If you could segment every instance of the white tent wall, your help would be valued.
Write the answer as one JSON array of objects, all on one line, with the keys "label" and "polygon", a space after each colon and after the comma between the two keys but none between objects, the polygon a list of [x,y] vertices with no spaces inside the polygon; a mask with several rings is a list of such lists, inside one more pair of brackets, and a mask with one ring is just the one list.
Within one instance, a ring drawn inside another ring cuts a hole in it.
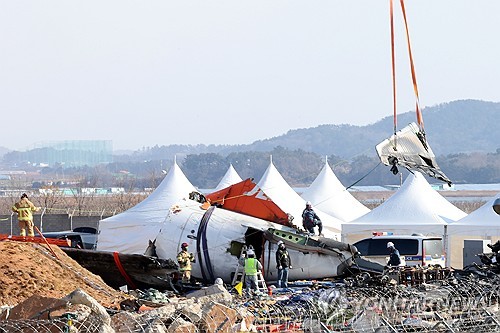
[{"label": "white tent wall", "polygon": [[230,164],[230,165],[224,176],[222,178],[219,183],[213,191],[213,192],[221,190],[234,184],[238,183],[242,181],[242,179],[239,175],[234,168],[232,164]]},{"label": "white tent wall", "polygon": [[318,209],[344,222],[349,222],[362,216],[369,212],[370,210],[353,197],[349,191],[340,182],[327,162],[325,162],[325,165],[311,185],[303,192],[301,196],[304,200],[309,201]]},{"label": "white tent wall", "polygon": [[[302,213],[305,208],[306,201],[296,192],[294,191],[284,179],[271,161],[270,164],[257,185],[273,202],[285,212],[294,216],[293,223],[296,227],[302,228]],[[340,240],[341,221],[338,219],[329,215],[313,206],[313,208],[322,221],[323,227],[323,232],[326,237],[336,238]]]},{"label": "white tent wall", "polygon": [[498,193],[480,207],[465,217],[455,222],[450,223],[448,227],[448,236],[450,245],[451,265],[453,267],[462,268],[463,264],[463,256],[464,240],[468,239],[487,240],[491,240],[492,244],[500,239],[500,216],[495,213],[492,207],[494,201],[500,197],[500,193]]},{"label": "white tent wall", "polygon": [[490,236],[485,233],[481,236],[482,235],[448,235],[448,240],[449,244],[447,253],[449,258],[450,259],[448,263],[451,267],[459,269],[463,269],[463,253],[465,240],[491,240],[491,244],[495,243],[496,241],[500,240],[500,234],[497,236]]},{"label": "white tent wall", "polygon": [[175,162],[173,166],[157,188],[144,200],[140,203],[124,212],[100,221],[97,246],[97,250],[104,251],[117,251],[125,253],[138,254],[143,254],[149,244],[148,240],[154,240],[163,226],[168,217],[171,212],[171,208],[175,203],[184,198],[188,198],[190,192],[197,190],[189,181]]},{"label": "white tent wall", "polygon": [[114,223],[110,223],[103,228],[98,236],[97,250],[102,251],[107,251],[134,254],[144,254],[149,244],[149,240],[154,240],[161,228],[160,224],[151,224],[134,222],[133,224]]}]

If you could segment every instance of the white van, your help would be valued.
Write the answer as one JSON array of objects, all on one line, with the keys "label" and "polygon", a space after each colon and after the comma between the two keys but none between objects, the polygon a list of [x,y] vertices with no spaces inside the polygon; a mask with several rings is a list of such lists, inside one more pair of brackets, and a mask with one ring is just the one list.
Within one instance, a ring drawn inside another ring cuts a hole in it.
[{"label": "white van", "polygon": [[392,242],[400,253],[402,265],[411,266],[421,266],[438,265],[445,268],[445,253],[442,238],[438,237],[428,237],[421,235],[380,235],[374,232],[375,236],[361,240],[353,244],[364,258],[380,263],[382,265],[386,265],[389,257],[389,251],[387,248],[387,243]]}]

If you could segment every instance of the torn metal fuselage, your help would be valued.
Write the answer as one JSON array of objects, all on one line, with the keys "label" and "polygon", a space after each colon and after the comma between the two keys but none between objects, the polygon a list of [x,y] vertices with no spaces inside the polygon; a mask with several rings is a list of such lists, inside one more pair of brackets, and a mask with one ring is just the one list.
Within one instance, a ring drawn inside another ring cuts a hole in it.
[{"label": "torn metal fuselage", "polygon": [[[212,206],[208,210],[204,210],[187,200],[178,212],[169,216],[157,237],[156,243],[158,256],[162,258],[175,258],[181,243],[186,242],[189,246],[189,251],[193,253],[196,259],[192,264],[192,276],[211,283],[218,277],[229,284],[238,268],[241,249],[244,245],[253,247],[256,255],[263,265],[263,274],[266,281],[276,281],[278,272],[275,256],[278,247],[276,239],[269,237],[269,230],[277,230],[284,234],[297,236],[303,238],[295,229],[286,226]],[[290,281],[306,279],[317,279],[335,277],[345,272],[353,263],[353,257],[357,254],[351,248],[332,239],[318,237],[315,244],[307,244],[307,247],[290,245],[288,248],[293,268],[289,272]],[[314,240],[309,236],[310,241]]]},{"label": "torn metal fuselage", "polygon": [[391,167],[391,171],[394,175],[398,173],[398,166],[403,166],[410,170],[420,171],[434,178],[438,179],[451,185],[451,181],[442,171],[437,164],[434,153],[428,144],[425,135],[414,122],[410,124],[376,146],[377,153],[382,163]]}]

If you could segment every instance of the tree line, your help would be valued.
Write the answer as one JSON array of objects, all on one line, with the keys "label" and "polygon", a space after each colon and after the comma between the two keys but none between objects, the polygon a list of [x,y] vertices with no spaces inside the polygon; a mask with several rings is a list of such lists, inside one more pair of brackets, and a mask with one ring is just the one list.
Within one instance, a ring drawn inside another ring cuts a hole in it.
[{"label": "tree line", "polygon": [[[313,182],[327,161],[342,184],[347,187],[354,185],[378,185],[399,184],[401,178],[392,174],[387,166],[381,164],[377,156],[359,155],[347,161],[335,155],[325,156],[299,149],[293,150],[277,147],[268,152],[248,151],[231,153],[226,156],[216,153],[187,154],[183,159],[177,158],[177,163],[193,185],[199,188],[207,189],[214,188],[219,182],[231,163],[242,179],[253,178],[258,181],[270,164],[271,160],[283,177],[291,186],[298,187],[307,186]],[[60,167],[46,167],[39,170],[39,177],[32,176],[33,187],[60,186],[68,185],[68,179],[72,179],[72,185],[78,187],[103,187],[118,186],[128,190],[150,188],[154,188],[159,184],[174,162],[168,158],[159,160],[114,162],[93,167],[64,168]],[[444,173],[456,184],[469,183],[500,183],[500,148],[494,153],[472,153],[452,154],[437,157],[437,162]],[[430,179],[430,183],[439,183],[438,180]]]}]

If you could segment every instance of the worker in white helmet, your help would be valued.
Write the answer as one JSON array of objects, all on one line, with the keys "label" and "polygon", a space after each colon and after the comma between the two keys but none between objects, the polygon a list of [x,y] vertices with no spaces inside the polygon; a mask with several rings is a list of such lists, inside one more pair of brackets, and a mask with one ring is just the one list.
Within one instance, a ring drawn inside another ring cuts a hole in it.
[{"label": "worker in white helmet", "polygon": [[388,242],[387,245],[387,247],[390,253],[389,260],[387,265],[391,267],[396,267],[401,265],[401,260],[399,251],[396,248],[393,242]]},{"label": "worker in white helmet", "polygon": [[276,252],[276,258],[278,273],[277,288],[288,288],[288,279],[289,271],[292,267],[291,264],[291,259],[289,254],[283,241],[280,240],[278,243],[278,248]]},{"label": "worker in white helmet", "polygon": [[312,208],[312,205],[310,201],[306,201],[306,207],[303,211],[302,215],[303,221],[303,226],[306,231],[313,235],[314,235],[314,227],[318,225],[318,230],[319,236],[323,236],[322,231],[323,227],[322,222],[319,217]]},{"label": "worker in white helmet", "polygon": [[253,249],[249,249],[246,254],[248,255],[244,260],[245,284],[247,295],[251,295],[251,293],[258,290],[257,277],[258,271],[262,271],[263,267],[259,260],[255,257],[255,253]]}]

